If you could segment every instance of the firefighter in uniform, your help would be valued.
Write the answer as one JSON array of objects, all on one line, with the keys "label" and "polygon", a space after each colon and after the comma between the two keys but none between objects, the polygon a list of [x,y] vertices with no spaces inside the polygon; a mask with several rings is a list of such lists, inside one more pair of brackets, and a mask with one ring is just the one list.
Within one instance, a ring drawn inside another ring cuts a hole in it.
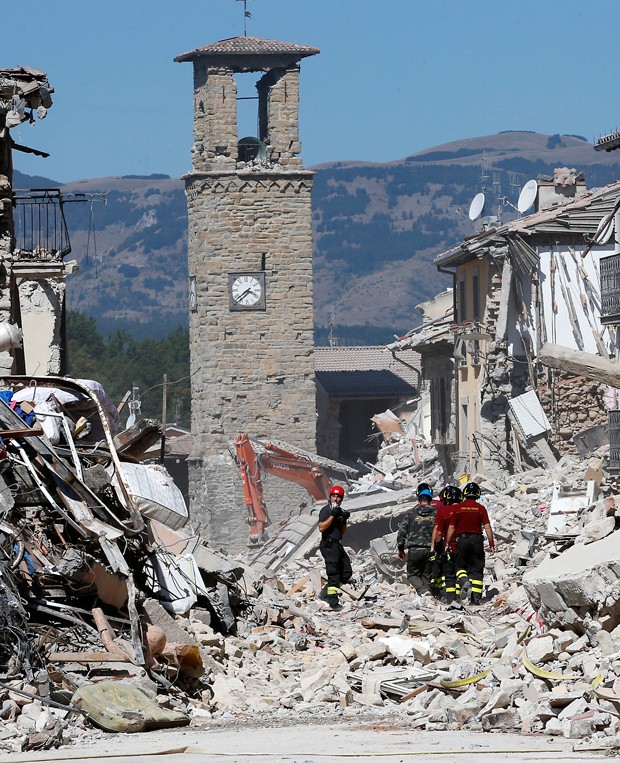
[{"label": "firefighter in uniform", "polygon": [[452,516],[448,530],[447,541],[455,540],[456,550],[456,570],[457,580],[460,585],[460,600],[466,600],[469,594],[471,604],[480,604],[483,591],[483,578],[485,563],[484,545],[482,531],[486,533],[489,544],[490,553],[494,553],[494,537],[486,509],[478,500],[482,494],[478,483],[470,482],[465,487],[463,491],[464,499]]},{"label": "firefighter in uniform", "polygon": [[462,499],[461,491],[457,486],[448,485],[442,489],[439,495],[442,505],[437,510],[430,548],[432,559],[434,554],[433,571],[433,579],[436,592],[449,605],[453,604],[456,600],[457,589],[456,584],[456,570],[454,560],[455,550],[454,541],[450,545],[447,541],[447,532],[452,515]]},{"label": "firefighter in uniform", "polygon": [[416,589],[417,594],[430,593],[432,565],[430,559],[431,554],[430,543],[434,525],[436,509],[431,505],[432,491],[426,483],[421,483],[417,489],[418,504],[407,513],[399,527],[397,538],[398,555],[401,560],[407,555],[407,580],[410,586]]},{"label": "firefighter in uniform", "polygon": [[332,609],[341,609],[338,593],[341,585],[348,582],[352,576],[352,570],[350,560],[343,547],[341,541],[347,527],[346,523],[351,514],[340,506],[344,497],[344,489],[338,485],[334,485],[330,491],[329,502],[319,512],[319,529],[321,533],[320,552],[324,558],[327,578],[327,584],[320,593],[318,597],[325,599]]}]

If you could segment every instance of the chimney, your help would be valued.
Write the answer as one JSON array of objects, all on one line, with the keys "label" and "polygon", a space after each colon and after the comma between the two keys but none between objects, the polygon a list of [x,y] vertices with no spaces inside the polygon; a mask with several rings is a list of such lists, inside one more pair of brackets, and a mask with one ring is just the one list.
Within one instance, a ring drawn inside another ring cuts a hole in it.
[{"label": "chimney", "polygon": [[567,203],[586,191],[586,185],[583,173],[573,168],[561,167],[563,168],[555,168],[553,177],[542,175],[538,176],[538,193],[536,203],[536,211],[547,209],[553,206]]}]

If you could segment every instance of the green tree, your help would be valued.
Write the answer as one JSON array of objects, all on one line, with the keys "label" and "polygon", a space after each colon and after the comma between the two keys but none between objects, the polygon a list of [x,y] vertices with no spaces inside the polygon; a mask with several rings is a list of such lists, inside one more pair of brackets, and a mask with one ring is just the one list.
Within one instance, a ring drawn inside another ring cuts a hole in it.
[{"label": "green tree", "polygon": [[189,373],[189,330],[180,326],[161,339],[148,338],[137,342],[126,329],[116,329],[106,341],[97,330],[95,319],[73,311],[68,317],[67,325],[68,359],[69,372],[73,377],[95,379],[101,383],[112,400],[119,403],[126,391],[138,386],[142,404],[141,413],[144,418],[161,418],[163,402],[162,394],[163,374],[167,374],[168,386],[166,398],[167,420],[188,428],[190,422],[191,396]]}]

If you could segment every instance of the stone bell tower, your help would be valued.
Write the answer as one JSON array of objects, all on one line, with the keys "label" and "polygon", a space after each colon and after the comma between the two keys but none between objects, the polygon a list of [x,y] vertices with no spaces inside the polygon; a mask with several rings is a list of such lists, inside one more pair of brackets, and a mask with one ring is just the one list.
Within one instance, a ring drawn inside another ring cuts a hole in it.
[{"label": "stone bell tower", "polygon": [[[189,219],[188,255],[189,265],[193,453],[190,458],[190,492],[192,521],[215,546],[238,551],[247,545],[248,532],[239,476],[227,449],[240,431],[258,438],[283,440],[307,451],[315,452],[316,416],[313,341],[311,194],[313,173],[303,170],[298,124],[299,100],[299,60],[320,53],[317,48],[251,37],[238,37],[211,44],[178,56],[174,61],[194,63],[194,137],[191,172],[185,177]],[[257,135],[246,137],[238,134],[236,74],[257,73]],[[275,479],[270,481],[278,500],[267,501],[272,521],[287,516],[291,508]],[[278,518],[277,503],[283,513]]]}]

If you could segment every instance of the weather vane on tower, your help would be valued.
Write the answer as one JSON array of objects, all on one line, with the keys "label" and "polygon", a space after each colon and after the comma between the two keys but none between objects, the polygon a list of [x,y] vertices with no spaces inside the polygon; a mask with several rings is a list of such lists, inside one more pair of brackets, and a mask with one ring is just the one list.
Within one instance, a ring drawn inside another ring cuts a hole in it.
[{"label": "weather vane on tower", "polygon": [[236,0],[237,2],[241,2],[243,3],[244,11],[244,36],[247,36],[247,19],[252,17],[252,16],[251,12],[247,9],[247,4],[249,0]]}]

